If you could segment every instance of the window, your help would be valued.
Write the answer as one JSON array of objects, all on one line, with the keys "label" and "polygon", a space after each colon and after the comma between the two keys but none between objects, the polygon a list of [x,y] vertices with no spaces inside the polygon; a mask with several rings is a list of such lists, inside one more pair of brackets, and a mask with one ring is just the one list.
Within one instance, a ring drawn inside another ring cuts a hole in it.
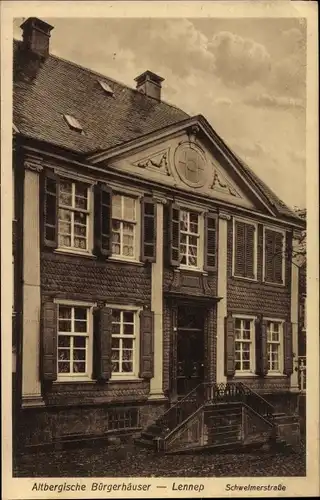
[{"label": "window", "polygon": [[199,239],[200,235],[199,230],[199,213],[184,210],[180,210],[180,264],[190,267],[199,267]]},{"label": "window", "polygon": [[121,430],[121,429],[137,427],[139,422],[139,414],[137,408],[130,408],[126,409],[113,409],[108,412],[108,430]]},{"label": "window", "polygon": [[243,372],[252,372],[254,368],[254,345],[253,341],[254,337],[254,323],[253,319],[245,318],[235,318],[235,370]]},{"label": "window", "polygon": [[135,198],[118,194],[112,194],[112,256],[121,257],[128,259],[135,259],[137,254],[135,246],[136,244],[136,228],[137,224],[136,215],[136,200]]},{"label": "window", "polygon": [[234,276],[249,279],[256,279],[257,267],[257,228],[256,224],[241,220],[234,220],[233,235],[234,235],[233,242],[233,272]]},{"label": "window", "polygon": [[71,129],[81,133],[83,132],[83,129],[81,125],[77,119],[71,115],[64,115],[63,114],[64,118]]},{"label": "window", "polygon": [[88,251],[88,224],[89,216],[89,190],[86,184],[79,182],[74,182],[67,180],[61,179],[59,187],[59,200],[58,225],[59,247]]},{"label": "window", "polygon": [[112,96],[114,95],[114,91],[112,89],[105,81],[99,80],[99,83],[100,85],[106,93]]},{"label": "window", "polygon": [[281,356],[282,322],[268,321],[267,324],[267,342],[268,364],[268,372],[281,372]]},{"label": "window", "polygon": [[135,349],[137,329],[137,312],[130,310],[112,309],[112,374],[127,374],[135,375]]},{"label": "window", "polygon": [[58,307],[58,345],[57,366],[58,378],[65,376],[72,377],[87,377],[91,376],[90,369],[90,360],[89,356],[90,350],[89,342],[90,338],[89,313],[90,309],[87,307],[60,305]]},{"label": "window", "polygon": [[284,284],[284,262],[285,264],[284,256],[285,232],[280,230],[272,229],[268,228],[264,228],[264,281],[269,283]]}]

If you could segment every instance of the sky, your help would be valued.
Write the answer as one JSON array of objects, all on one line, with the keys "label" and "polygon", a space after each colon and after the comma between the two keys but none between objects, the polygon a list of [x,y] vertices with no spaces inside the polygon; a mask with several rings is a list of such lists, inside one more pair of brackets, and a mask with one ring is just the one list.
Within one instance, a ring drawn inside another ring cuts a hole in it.
[{"label": "sky", "polygon": [[[50,41],[51,53],[85,66],[135,88],[134,78],[147,69],[151,70],[164,78],[162,93],[162,99],[181,108],[191,115],[203,114],[223,140],[289,205],[302,208],[306,206],[306,126],[305,122],[306,90],[306,21],[298,18],[225,18],[168,19],[78,18],[42,18],[54,27]],[[20,25],[23,19],[14,19],[14,38],[21,39]]]}]

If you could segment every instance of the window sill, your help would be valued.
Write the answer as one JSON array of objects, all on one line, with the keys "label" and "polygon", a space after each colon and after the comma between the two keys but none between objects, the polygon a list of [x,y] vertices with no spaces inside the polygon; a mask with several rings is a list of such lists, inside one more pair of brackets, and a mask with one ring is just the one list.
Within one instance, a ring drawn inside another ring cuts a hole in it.
[{"label": "window sill", "polygon": [[120,377],[122,376],[116,377],[112,376],[109,380],[110,383],[114,383],[123,382],[123,383],[130,382],[136,382],[143,381],[144,379],[134,376]]},{"label": "window sill", "polygon": [[81,256],[82,257],[91,259],[95,259],[97,258],[95,255],[88,251],[79,251],[71,249],[57,248],[59,249],[54,250],[55,255],[56,254],[67,255],[75,255],[79,257]]},{"label": "window sill", "polygon": [[239,280],[250,282],[258,283],[258,279],[256,278],[252,278],[244,277],[240,276],[232,275],[232,278]]},{"label": "window sill", "polygon": [[234,376],[234,377],[239,378],[258,378],[259,376],[258,374],[251,372],[250,373],[246,372],[236,372]]},{"label": "window sill", "polygon": [[265,285],[272,286],[276,287],[283,288],[286,286],[286,283],[277,283],[269,282],[265,280],[263,280],[263,284]]},{"label": "window sill", "polygon": [[283,373],[277,372],[268,372],[266,376],[266,378],[284,378],[287,376]]},{"label": "window sill", "polygon": [[178,270],[183,271],[187,271],[196,273],[201,274],[207,276],[208,276],[208,272],[200,268],[196,268],[180,265],[178,268]]},{"label": "window sill", "polygon": [[113,262],[117,262],[121,263],[130,264],[137,266],[143,267],[144,265],[145,264],[140,261],[136,260],[131,260],[123,258],[111,256],[112,257],[107,258],[107,261]]},{"label": "window sill", "polygon": [[53,383],[54,385],[70,383],[74,384],[75,383],[80,383],[95,384],[96,382],[96,380],[88,378],[89,377],[72,377],[68,378],[67,377],[63,378],[59,378],[55,381]]}]

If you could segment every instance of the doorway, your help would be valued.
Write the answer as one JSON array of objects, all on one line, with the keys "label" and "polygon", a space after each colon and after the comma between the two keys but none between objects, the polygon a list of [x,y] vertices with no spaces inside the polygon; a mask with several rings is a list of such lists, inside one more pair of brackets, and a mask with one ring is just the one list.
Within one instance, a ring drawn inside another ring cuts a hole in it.
[{"label": "doorway", "polygon": [[177,396],[181,396],[186,395],[204,380],[204,323],[205,311],[200,307],[194,307],[187,305],[178,306],[177,317]]}]

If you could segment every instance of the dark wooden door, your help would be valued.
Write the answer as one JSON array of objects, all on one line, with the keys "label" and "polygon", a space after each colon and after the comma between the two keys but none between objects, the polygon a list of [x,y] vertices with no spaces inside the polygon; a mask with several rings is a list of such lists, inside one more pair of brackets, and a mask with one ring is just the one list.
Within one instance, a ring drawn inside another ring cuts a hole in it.
[{"label": "dark wooden door", "polygon": [[198,310],[192,310],[184,308],[178,314],[177,337],[177,395],[180,396],[187,394],[204,380],[204,343],[203,314]]}]

